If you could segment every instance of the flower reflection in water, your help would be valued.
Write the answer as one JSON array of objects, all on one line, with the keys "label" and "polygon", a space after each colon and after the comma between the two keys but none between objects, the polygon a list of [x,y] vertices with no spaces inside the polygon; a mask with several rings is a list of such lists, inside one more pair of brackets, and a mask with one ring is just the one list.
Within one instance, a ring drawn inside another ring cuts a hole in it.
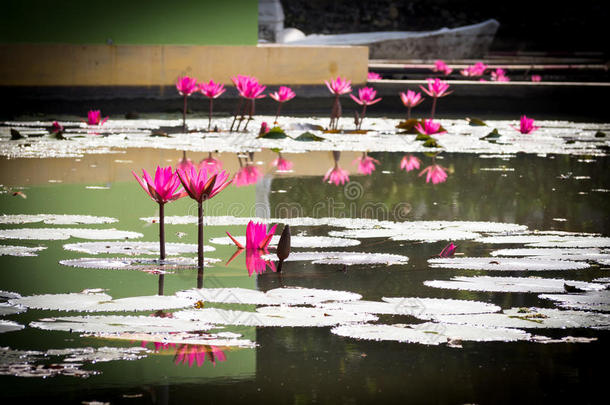
[{"label": "flower reflection in water", "polygon": [[141,347],[146,347],[149,343],[153,344],[155,353],[159,353],[165,351],[175,351],[174,360],[174,364],[178,365],[182,364],[191,367],[195,365],[198,367],[202,367],[207,359],[215,368],[217,362],[224,362],[228,359],[225,353],[220,347],[209,345],[177,344],[173,343],[152,342],[141,341]]},{"label": "flower reflection in water", "polygon": [[411,155],[405,155],[402,159],[401,161],[400,168],[403,169],[408,172],[420,168],[421,160],[415,156]]},{"label": "flower reflection in water", "polygon": [[278,158],[277,158],[271,162],[271,166],[275,167],[277,172],[288,172],[292,170],[293,166],[293,162],[289,160],[282,157],[281,152],[278,152]]},{"label": "flower reflection in water", "polygon": [[270,229],[267,229],[267,225],[262,223],[257,223],[250,221],[247,226],[246,233],[246,248],[228,232],[226,233],[236,245],[238,249],[228,261],[227,265],[238,256],[244,250],[246,250],[246,266],[249,276],[255,273],[260,275],[266,271],[267,265],[273,272],[277,271],[274,262],[262,259],[262,255],[265,255],[269,253],[267,249],[276,229],[277,225],[273,225]]},{"label": "flower reflection in water", "polygon": [[240,165],[240,169],[236,173],[233,179],[233,184],[238,187],[245,186],[257,183],[263,176],[263,174],[259,168],[255,166],[254,159],[254,153],[250,152],[248,157],[242,158],[238,153],[238,160]]},{"label": "flower reflection in water", "polygon": [[448,176],[445,168],[437,164],[432,165],[428,166],[422,170],[419,174],[420,177],[426,173],[426,183],[430,183],[437,184],[442,183],[446,181]]},{"label": "flower reflection in water", "polygon": [[362,156],[356,158],[353,162],[353,164],[358,164],[358,173],[365,175],[371,175],[376,168],[375,164],[379,165],[381,163],[377,160],[367,155],[367,152],[363,152]]},{"label": "flower reflection in water", "polygon": [[339,166],[340,152],[336,151],[333,151],[334,166],[329,169],[326,173],[322,181],[334,184],[337,186],[342,185],[349,181],[349,172],[343,169]]},{"label": "flower reflection in water", "polygon": [[207,158],[202,159],[199,163],[199,169],[205,168],[206,169],[208,173],[213,174],[220,172],[222,169],[222,163],[220,160],[216,159],[212,156],[212,152],[209,152]]}]

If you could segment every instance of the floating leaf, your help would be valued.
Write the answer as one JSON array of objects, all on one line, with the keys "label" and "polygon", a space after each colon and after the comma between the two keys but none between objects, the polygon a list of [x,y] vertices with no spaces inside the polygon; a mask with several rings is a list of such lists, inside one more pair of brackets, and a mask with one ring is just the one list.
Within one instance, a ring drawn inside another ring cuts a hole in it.
[{"label": "floating leaf", "polygon": [[177,333],[127,333],[113,334],[103,333],[88,335],[87,336],[113,340],[139,341],[151,343],[174,344],[202,345],[222,347],[229,347],[252,348],[257,347],[257,344],[247,339],[240,338],[241,335],[227,332],[213,333],[194,333],[181,332]]},{"label": "floating leaf", "polygon": [[55,228],[22,228],[18,229],[4,229],[0,230],[0,239],[38,240],[63,240],[72,237],[84,239],[99,239],[103,240],[122,239],[133,239],[142,237],[143,234],[136,232],[124,231],[113,229]]},{"label": "floating leaf", "polygon": [[529,277],[492,277],[488,276],[468,277],[460,277],[452,277],[450,281],[440,280],[428,280],[423,283],[429,287],[449,289],[453,289],[473,291],[498,292],[523,292],[546,293],[560,293],[565,292],[564,286],[566,283],[588,291],[596,291],[604,289],[605,285],[572,280]]},{"label": "floating leaf", "polygon": [[[62,260],[59,263],[63,265],[80,268],[95,269],[124,270],[132,270],[148,272],[155,274],[163,274],[169,271],[183,269],[192,269],[197,267],[197,259],[193,258],[175,257],[177,258],[165,259],[162,263],[159,259],[145,258],[133,258],[125,257],[123,258],[86,258]],[[216,258],[204,257],[204,266],[207,267],[222,260]]]},{"label": "floating leaf", "polygon": [[325,140],[325,138],[320,137],[310,132],[305,132],[298,136],[298,137],[294,138],[295,141],[308,142],[320,142]]},{"label": "floating leaf", "polygon": [[533,337],[528,333],[519,329],[499,328],[490,328],[477,326],[457,325],[427,322],[422,324],[409,325],[399,324],[393,325],[371,324],[339,326],[331,329],[332,333],[340,336],[377,341],[393,341],[434,345],[465,341],[487,342],[492,341],[505,341],[503,342],[529,340]]},{"label": "floating leaf", "polygon": [[[65,244],[64,249],[71,251],[75,251],[90,254],[115,254],[138,255],[159,255],[159,242],[84,242],[82,243]],[[188,253],[197,253],[198,248],[196,244],[170,243],[165,243],[166,255],[171,256]],[[213,246],[204,245],[204,252],[211,252],[216,250]]]},{"label": "floating leaf", "polygon": [[321,304],[320,307],[328,309],[345,310],[351,312],[359,312],[377,314],[406,315],[412,315],[424,313],[432,315],[437,314],[454,314],[499,312],[501,308],[495,305],[476,301],[410,297],[395,297],[389,298],[383,297],[384,302],[370,301],[354,301],[339,303],[329,303]]},{"label": "floating leaf", "polygon": [[480,119],[473,117],[466,117],[466,121],[468,122],[470,126],[487,126],[487,124],[483,121]]},{"label": "floating leaf", "polygon": [[501,137],[501,135],[498,131],[497,128],[494,128],[491,132],[486,135],[487,136],[482,137],[482,139],[496,139]]},{"label": "floating leaf", "polygon": [[12,215],[0,215],[0,224],[18,224],[42,222],[46,224],[61,225],[93,224],[102,224],[118,222],[118,219],[109,217],[94,216],[86,215],[63,215],[49,214],[27,215],[16,214]]},{"label": "floating leaf", "polygon": [[256,312],[249,312],[209,308],[179,311],[174,313],[175,318],[184,320],[217,324],[268,327],[274,326],[281,327],[320,327],[351,323],[374,321],[377,317],[367,314],[350,313],[346,311],[323,310],[319,308],[272,306],[257,308]]},{"label": "floating leaf", "polygon": [[498,258],[476,257],[461,257],[457,258],[433,258],[428,260],[430,267],[471,270],[504,271],[540,271],[585,269],[591,266],[587,263],[574,261],[538,258]]},{"label": "floating leaf", "polygon": [[477,239],[475,242],[493,244],[513,244],[517,243],[532,247],[547,247],[570,248],[583,248],[606,247],[610,247],[610,238],[606,237],[590,236],[584,236],[573,234],[551,234],[547,233],[535,235],[531,234],[502,236],[490,236]]},{"label": "floating leaf", "polygon": [[555,301],[560,307],[565,308],[589,311],[602,311],[606,312],[610,311],[610,290],[603,290],[601,291],[591,291],[580,294],[543,294],[539,295],[539,298]]},{"label": "floating leaf", "polygon": [[559,248],[524,248],[520,249],[500,249],[489,253],[493,256],[520,256],[542,257],[551,259],[570,260],[589,260],[594,261],[602,259],[610,259],[610,253],[602,253],[599,249]]},{"label": "floating leaf", "polygon": [[[346,265],[369,264],[384,264],[388,265],[399,264],[403,264],[408,262],[409,258],[405,256],[392,254],[374,253],[346,252],[293,252],[285,261],[310,261],[314,264],[342,264]],[[261,257],[266,260],[274,260],[274,255],[265,255]]]},{"label": "floating leaf", "polygon": [[154,311],[179,308],[184,308],[192,306],[196,300],[175,296],[163,296],[157,295],[132,297],[117,299],[112,299],[112,297],[103,293],[70,293],[68,294],[51,294],[27,296],[11,300],[8,302],[14,305],[21,305],[30,308],[49,310],[66,311],[99,312],[140,311]]},{"label": "floating leaf", "polygon": [[0,256],[6,255],[9,256],[19,256],[23,257],[30,256],[37,256],[37,252],[47,249],[43,246],[33,247],[4,245],[0,245]]},{"label": "floating leaf", "polygon": [[283,139],[288,137],[284,131],[278,126],[272,127],[269,131],[258,136],[257,138],[274,139]]},{"label": "floating leaf", "polygon": [[20,330],[24,328],[24,326],[15,322],[2,319],[0,319],[0,333],[2,333]]}]

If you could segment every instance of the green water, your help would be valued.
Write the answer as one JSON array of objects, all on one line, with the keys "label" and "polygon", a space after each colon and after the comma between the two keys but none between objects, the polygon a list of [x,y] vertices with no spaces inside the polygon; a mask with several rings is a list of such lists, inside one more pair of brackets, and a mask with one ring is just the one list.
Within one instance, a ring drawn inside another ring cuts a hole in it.
[{"label": "green water", "polygon": [[[63,376],[46,379],[0,376],[3,395],[11,404],[27,397],[53,403],[78,403],[95,400],[116,403],[230,403],[239,402],[306,403],[531,403],[554,402],[590,403],[604,391],[605,369],[608,358],[608,332],[588,330],[542,331],[545,336],[586,336],[599,338],[590,344],[486,343],[464,342],[462,349],[401,343],[362,341],[332,335],[329,328],[226,328],[258,343],[255,349],[226,350],[226,361],[195,366],[176,365],[173,353],[163,351],[138,361],[118,361],[83,366],[102,373],[84,380]],[[206,213],[244,215],[229,211],[237,206],[250,207],[261,202],[260,194],[266,195],[268,212],[274,217],[290,208],[302,216],[369,217],[388,220],[447,220],[508,222],[526,225],[531,229],[588,232],[610,235],[610,200],[608,196],[608,158],[598,156],[591,163],[572,156],[539,157],[521,154],[511,160],[485,159],[466,154],[446,154],[437,162],[448,168],[449,176],[445,184],[429,185],[415,172],[398,171],[402,154],[371,154],[382,162],[372,176],[351,175],[349,187],[357,187],[355,195],[346,188],[322,183],[322,174],[301,176],[297,166],[292,176],[275,176],[266,190],[262,183],[241,188],[230,187],[207,204]],[[422,281],[462,275],[499,275],[492,273],[428,268],[427,259],[437,254],[447,242],[420,243],[362,238],[362,245],[345,250],[404,254],[410,258],[408,264],[391,266],[354,265],[343,271],[341,266],[315,265],[308,262],[286,262],[282,278],[273,272],[249,278],[242,255],[225,267],[225,263],[236,249],[219,245],[207,255],[223,260],[205,271],[205,287],[240,287],[265,290],[281,286],[298,286],[352,291],[362,294],[363,299],[379,300],[382,296],[406,296],[456,298],[492,302],[506,309],[515,306],[552,306],[551,302],[538,299],[536,294],[483,293],[425,288]],[[116,217],[120,222],[108,225],[81,225],[77,227],[114,228],[144,233],[143,241],[157,241],[158,227],[138,219],[156,215],[157,207],[134,181],[101,181],[109,190],[86,189],[92,183],[80,182],[26,185],[27,200],[7,193],[0,195],[2,214],[82,214]],[[105,288],[114,298],[157,293],[158,276],[134,271],[76,269],[59,265],[58,260],[88,256],[64,250],[61,245],[81,240],[62,241],[5,241],[1,243],[49,247],[36,257],[0,257],[0,289],[25,294],[78,292],[86,288]],[[21,331],[0,334],[0,345],[22,350],[91,346],[140,346],[140,342],[115,343],[64,332],[49,332],[27,327]],[[184,270],[165,276],[165,294],[196,286],[196,271]],[[609,276],[604,266],[578,271],[549,271],[535,276],[585,280]],[[196,225],[166,225],[167,242],[196,243]],[[499,247],[466,241],[457,244],[466,256],[482,256]],[[193,204],[186,198],[167,205],[166,215],[194,215]],[[5,318],[23,323],[62,313],[32,310]],[[207,227],[206,238],[245,233],[245,226]],[[296,227],[291,232],[307,231],[309,235],[326,235],[330,227]],[[380,323],[418,322],[406,316],[380,316]],[[40,160],[40,171],[49,170],[52,160]],[[507,166],[515,171],[486,171],[480,169]],[[507,272],[501,276],[522,276],[522,272]],[[44,224],[27,224],[22,227],[52,227]],[[3,161],[2,168],[10,170],[11,162]],[[4,229],[22,225],[2,225]],[[320,163],[312,158],[313,168]]]}]

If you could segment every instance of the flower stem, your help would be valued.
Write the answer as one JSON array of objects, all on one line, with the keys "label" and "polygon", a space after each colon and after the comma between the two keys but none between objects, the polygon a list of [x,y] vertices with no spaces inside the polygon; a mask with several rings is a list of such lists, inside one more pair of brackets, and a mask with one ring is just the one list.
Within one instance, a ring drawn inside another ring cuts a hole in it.
[{"label": "flower stem", "polygon": [[431,117],[429,118],[433,119],[434,117],[436,105],[437,97],[433,97],[433,101],[431,113]]},{"label": "flower stem", "polygon": [[211,122],[213,107],[213,100],[211,97],[209,100],[209,113],[208,128],[208,132],[210,132],[211,126]]},{"label": "flower stem", "polygon": [[234,119],[233,120],[230,128],[230,132],[234,131],[233,130],[233,127],[236,121],[241,109],[242,101],[243,103],[243,98],[240,97],[238,103],[238,105],[236,111],[234,115]]},{"label": "flower stem", "polygon": [[203,288],[204,263],[204,253],[203,251],[204,245],[203,218],[203,206],[201,201],[198,204],[198,267],[197,284],[197,288]]},{"label": "flower stem", "polygon": [[164,274],[159,274],[158,285],[158,295],[162,296],[163,294],[164,296]]},{"label": "flower stem", "polygon": [[165,260],[166,255],[165,248],[165,238],[164,233],[165,235],[164,226],[164,204],[160,202],[159,207],[159,231],[160,253],[160,259],[161,261]]},{"label": "flower stem", "polygon": [[187,95],[184,95],[183,112],[183,129],[186,133],[186,120],[187,102]]},{"label": "flower stem", "polygon": [[360,130],[366,113],[366,109],[367,105],[365,104],[364,103],[361,115],[359,121],[358,126],[358,130]]},{"label": "flower stem", "polygon": [[276,116],[274,122],[276,124],[277,124],[281,108],[282,104],[283,103],[279,102],[278,107],[276,114]]},{"label": "flower stem", "polygon": [[411,107],[408,107],[407,112],[407,119],[408,121],[411,117]]}]

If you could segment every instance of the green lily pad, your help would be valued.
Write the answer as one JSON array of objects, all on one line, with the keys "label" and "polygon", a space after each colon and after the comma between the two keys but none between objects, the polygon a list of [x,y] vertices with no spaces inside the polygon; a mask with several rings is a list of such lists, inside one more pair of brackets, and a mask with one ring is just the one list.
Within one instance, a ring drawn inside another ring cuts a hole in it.
[{"label": "green lily pad", "polygon": [[424,147],[432,147],[437,148],[441,146],[438,144],[436,139],[431,137],[430,139],[426,140],[423,144]]},{"label": "green lily pad", "polygon": [[415,139],[416,140],[422,141],[426,141],[432,139],[430,135],[419,133]]},{"label": "green lily pad", "polygon": [[487,126],[487,124],[483,121],[480,119],[473,117],[466,117],[466,121],[468,121],[470,126]]},{"label": "green lily pad", "polygon": [[491,132],[482,138],[483,139],[495,139],[501,137],[501,133],[500,135],[497,129],[498,128],[494,128]]},{"label": "green lily pad", "polygon": [[304,133],[293,139],[296,141],[307,142],[318,142],[323,141],[326,139],[321,137],[320,137],[310,132],[304,132]]},{"label": "green lily pad", "polygon": [[277,126],[272,128],[266,133],[259,135],[258,138],[273,139],[283,139],[288,137],[286,134],[280,127]]},{"label": "green lily pad", "polygon": [[601,131],[597,131],[594,136],[597,138],[602,138],[606,137],[606,134],[605,133]]}]

